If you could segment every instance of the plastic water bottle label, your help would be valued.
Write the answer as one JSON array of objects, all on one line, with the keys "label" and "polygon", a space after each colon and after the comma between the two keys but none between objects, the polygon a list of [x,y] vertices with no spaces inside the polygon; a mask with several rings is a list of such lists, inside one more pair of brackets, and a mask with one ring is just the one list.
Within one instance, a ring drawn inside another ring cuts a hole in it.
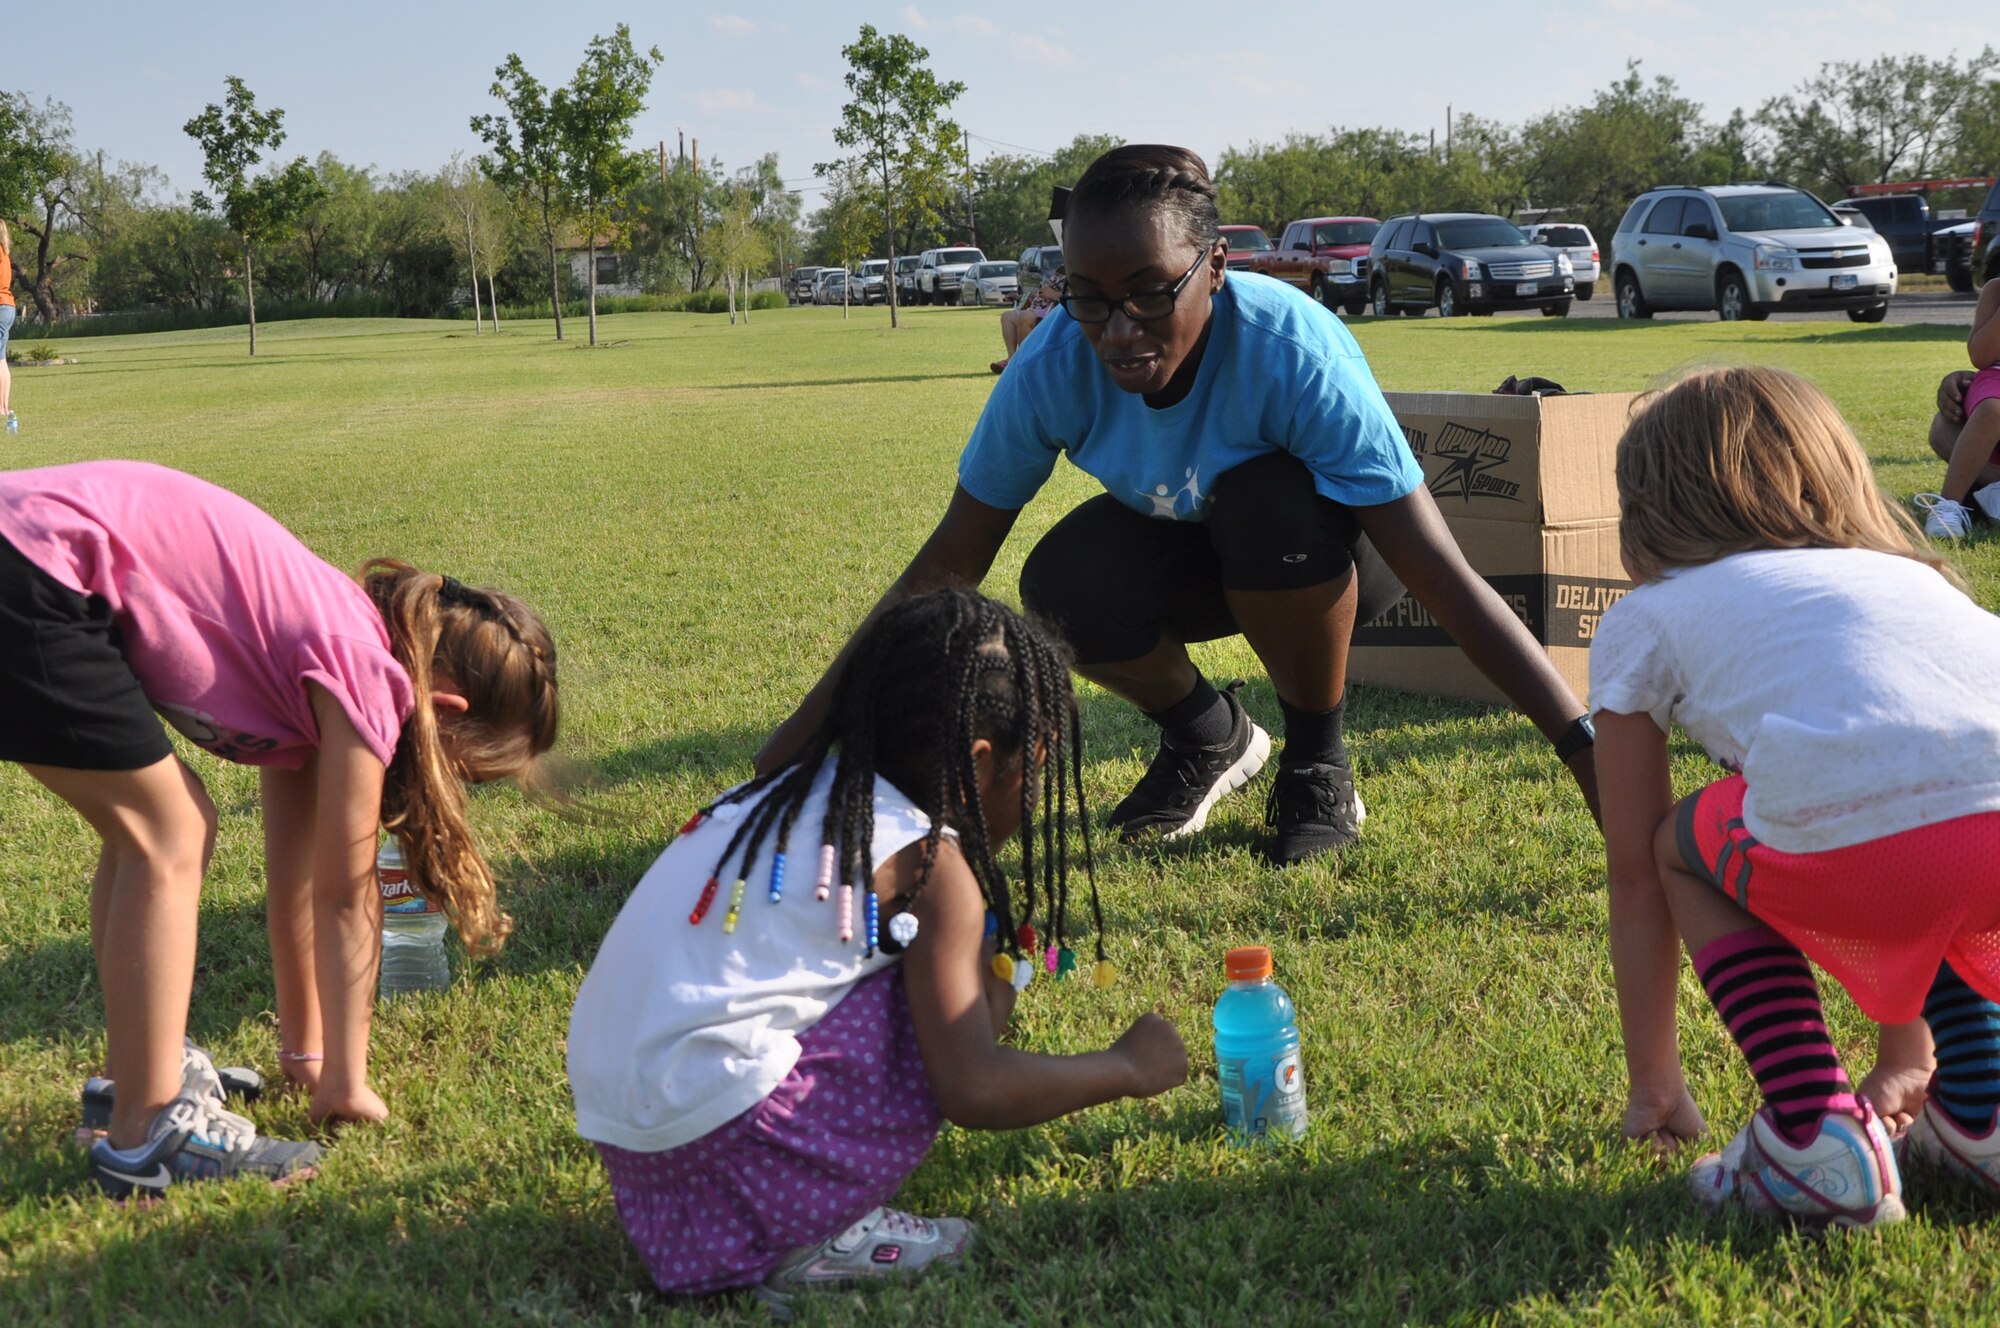
[{"label": "plastic water bottle label", "polygon": [[1307,1118],[1303,1070],[1298,1051],[1291,1051],[1276,1057],[1259,1056],[1224,1059],[1218,1067],[1225,1125],[1234,1136],[1245,1141],[1267,1137],[1298,1138],[1306,1132]]},{"label": "plastic water bottle label", "polygon": [[384,912],[402,915],[416,915],[441,912],[438,906],[417,893],[405,867],[401,866],[400,857],[393,863],[384,862],[378,856],[377,879]]}]

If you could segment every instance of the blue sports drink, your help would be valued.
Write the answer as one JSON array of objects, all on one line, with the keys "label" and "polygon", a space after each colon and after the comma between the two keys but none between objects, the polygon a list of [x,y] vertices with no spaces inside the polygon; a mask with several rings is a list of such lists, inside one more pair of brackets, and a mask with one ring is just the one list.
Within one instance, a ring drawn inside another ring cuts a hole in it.
[{"label": "blue sports drink", "polygon": [[1245,1143],[1268,1137],[1291,1139],[1302,1136],[1308,1126],[1299,1037],[1292,1000],[1273,980],[1273,961],[1267,946],[1232,948],[1226,958],[1227,987],[1214,1008],[1213,1023],[1225,1125],[1237,1142]]}]

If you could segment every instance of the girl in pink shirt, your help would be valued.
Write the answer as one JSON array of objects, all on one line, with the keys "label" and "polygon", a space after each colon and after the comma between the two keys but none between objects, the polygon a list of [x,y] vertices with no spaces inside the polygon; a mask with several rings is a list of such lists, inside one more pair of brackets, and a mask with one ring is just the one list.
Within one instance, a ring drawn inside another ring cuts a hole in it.
[{"label": "girl in pink shirt", "polygon": [[388,1109],[367,1081],[367,1045],[380,943],[380,903],[373,872],[378,825],[402,840],[415,889],[440,906],[475,952],[497,948],[511,926],[468,828],[461,782],[533,778],[558,729],[554,646],[542,622],[519,600],[380,558],[357,581],[323,561],[252,503],[189,475],[137,462],[105,461],[0,474],[0,759],[16,762],[79,812],[103,839],[92,892],[92,933],[107,1014],[107,1068],[117,1087],[107,1136],[92,1144],[92,1174],[112,1194],[162,1190],[174,1182],[249,1172],[278,1179],[303,1173],[317,1160],[313,1145],[269,1140],[221,1104],[221,1086],[205,1055],[182,1048],[194,969],[198,892],[215,837],[216,811],[196,774],[176,758],[155,713],[206,751],[261,768],[270,923],[285,1073],[311,1089],[312,1120],[382,1120]]}]

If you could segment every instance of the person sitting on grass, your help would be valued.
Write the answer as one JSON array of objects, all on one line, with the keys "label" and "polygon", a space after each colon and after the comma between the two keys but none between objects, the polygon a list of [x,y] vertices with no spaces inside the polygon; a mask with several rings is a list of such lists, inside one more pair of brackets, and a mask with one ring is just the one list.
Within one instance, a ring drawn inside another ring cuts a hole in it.
[{"label": "person sitting on grass", "polygon": [[1976,304],[1967,350],[1975,372],[1949,374],[1939,386],[1938,411],[1929,433],[1933,449],[1948,462],[1941,491],[1915,495],[1915,503],[1925,513],[1924,532],[1933,539],[1961,539],[1970,534],[1973,523],[2000,516],[2000,491],[1989,487],[2000,480],[2000,282],[1988,282]]},{"label": "person sitting on grass", "polygon": [[[1078,716],[1065,662],[1055,645],[1017,615],[971,591],[940,590],[896,604],[862,632],[828,710],[793,760],[724,794],[691,821],[645,874],[608,933],[577,996],[567,1047],[579,1132],[596,1144],[609,1170],[620,1218],[661,1290],[692,1294],[753,1285],[782,1309],[790,1293],[955,1263],[973,1235],[964,1220],[917,1218],[883,1207],[923,1158],[943,1118],[972,1129],[1020,1129],[1098,1104],[1161,1093],[1186,1080],[1187,1054],[1171,1023],[1144,1014],[1107,1051],[1038,1056],[999,1045],[1017,991],[1036,972],[1070,973],[1067,836],[1079,829],[1089,868]],[[995,858],[1018,832],[1024,882],[1012,888]],[[1098,917],[1097,983],[1109,985]]]},{"label": "person sitting on grass", "polygon": [[[2000,1192],[2000,1078],[2000,711],[1986,673],[2000,651],[2000,620],[1978,607],[1875,485],[1867,457],[1833,405],[1807,382],[1776,370],[1739,368],[1698,373],[1644,404],[1619,443],[1616,463],[1622,559],[1636,588],[1606,613],[1590,650],[1591,691],[1610,882],[1611,947],[1630,1084],[1625,1132],[1666,1148],[1701,1134],[1704,1122],[1686,1087],[1676,1040],[1677,937],[1758,1082],[1764,1105],[1725,1149],[1696,1161],[1689,1179],[1698,1198],[1826,1225],[1869,1226],[1903,1217],[1901,1182],[1886,1123],[1907,1124],[1910,1148]],[[1881,1028],[1878,1063],[1856,1090],[1844,1075],[1807,960],[1821,966]],[[1670,779],[1668,727],[1676,722],[1732,774],[1675,803]]]},{"label": "person sitting on grass", "polygon": [[187,474],[144,463],[102,461],[0,474],[0,759],[17,763],[81,815],[102,839],[91,896],[91,930],[107,1023],[108,1128],[89,1148],[91,1174],[108,1194],[156,1193],[183,1182],[246,1174],[278,1180],[307,1173],[319,1157],[314,1144],[271,1140],[223,1105],[224,1085],[206,1054],[183,1043],[195,971],[198,897],[215,838],[217,813],[198,776],[175,756],[159,717],[212,755],[261,768],[269,919],[284,1072],[310,1089],[313,1122],[383,1120],[388,1110],[368,1081],[368,1040],[382,933],[375,864],[378,825],[404,841],[412,885],[442,908],[471,947],[496,948],[510,926],[469,830],[461,782],[531,777],[557,735],[555,649],[543,624],[516,599],[379,558],[357,580],[322,561],[272,518],[242,498]]},{"label": "person sitting on grass", "polygon": [[1001,329],[1007,353],[1004,357],[991,363],[989,367],[996,374],[1003,372],[1023,341],[1032,333],[1046,315],[1058,306],[1062,292],[1063,269],[1057,267],[1046,274],[1040,286],[1034,291],[1025,295],[1016,308],[1003,311],[1000,316]]},{"label": "person sitting on grass", "polygon": [[[1214,185],[1201,158],[1181,147],[1133,145],[1108,151],[1088,168],[1068,198],[1064,235],[1065,294],[993,389],[959,462],[958,483],[940,523],[875,609],[935,585],[978,585],[1020,514],[1065,454],[1107,490],[1066,515],[1034,547],[1020,575],[1023,603],[1064,635],[1081,674],[1141,709],[1161,730],[1150,768],[1109,819],[1127,837],[1177,838],[1200,831],[1216,802],[1262,770],[1272,744],[1230,689],[1216,689],[1192,664],[1186,645],[1243,634],[1268,671],[1285,720],[1285,745],[1266,805],[1266,860],[1281,867],[1339,849],[1357,837],[1363,814],[1341,732],[1352,631],[1397,601],[1405,584],[1476,665],[1537,724],[1593,800],[1589,729],[1581,706],[1520,619],[1465,561],[1424,483],[1420,468],[1353,338],[1334,313],[1278,280],[1226,270]],[[818,723],[846,659],[845,651],[759,753],[760,771],[789,760]]]}]

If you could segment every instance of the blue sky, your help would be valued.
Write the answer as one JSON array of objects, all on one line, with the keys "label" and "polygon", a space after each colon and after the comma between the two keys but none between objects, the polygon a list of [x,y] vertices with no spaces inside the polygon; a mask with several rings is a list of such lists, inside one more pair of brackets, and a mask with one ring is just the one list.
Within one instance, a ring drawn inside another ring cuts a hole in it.
[{"label": "blue sky", "polygon": [[[72,11],[88,28],[85,41],[60,41],[61,57],[24,59],[0,86],[59,99],[73,108],[79,145],[164,168],[177,191],[199,187],[199,154],[179,126],[222,94],[225,75],[242,75],[264,104],[286,109],[287,153],[324,151],[385,170],[434,169],[455,150],[476,150],[467,118],[495,107],[487,92],[495,65],[516,51],[545,83],[567,80],[589,39],[623,21],[666,56],[634,142],[675,144],[683,131],[733,168],[775,149],[784,175],[814,203],[813,162],[835,155],[830,133],[843,100],[841,48],[866,21],[929,46],[935,71],[968,84],[956,109],[977,157],[1018,148],[1049,151],[1083,131],[1186,144],[1213,160],[1222,149],[1342,124],[1443,131],[1446,107],[1512,122],[1590,98],[1638,55],[1646,72],[1670,75],[1716,118],[1789,89],[1825,62],[1917,51],[1965,56],[2000,38],[2000,9],[1987,0],[1830,0],[1820,3],[1743,0],[1561,0],[1557,3],[1432,0],[1424,5],[1301,3],[1054,4],[998,7],[943,0],[915,3],[621,4],[538,0],[346,0],[340,5],[100,0]],[[1422,15],[1414,25],[1371,31],[1371,15]]]}]

